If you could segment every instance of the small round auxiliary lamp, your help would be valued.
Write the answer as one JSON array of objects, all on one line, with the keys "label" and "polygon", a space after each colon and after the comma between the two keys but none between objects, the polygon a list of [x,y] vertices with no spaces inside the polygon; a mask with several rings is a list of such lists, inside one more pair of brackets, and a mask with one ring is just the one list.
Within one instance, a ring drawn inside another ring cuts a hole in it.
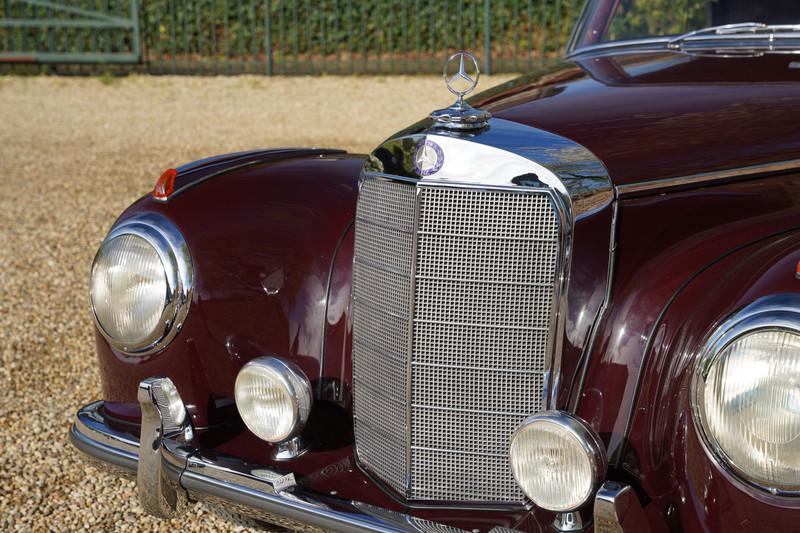
[{"label": "small round auxiliary lamp", "polygon": [[464,96],[472,92],[477,85],[480,75],[477,59],[467,51],[459,51],[450,56],[445,63],[443,75],[446,84],[449,91],[458,97],[456,102],[447,108],[434,111],[429,115],[435,122],[435,127],[440,128],[458,130],[474,130],[483,128],[488,125],[491,114],[487,111],[474,108],[464,101]]},{"label": "small round auxiliary lamp", "polygon": [[235,401],[238,412],[248,429],[259,438],[276,445],[272,458],[278,460],[288,460],[303,454],[307,449],[300,435],[306,423],[313,404],[313,397],[309,380],[297,365],[276,357],[259,357],[248,362],[238,373],[235,384]]},{"label": "small round auxiliary lamp", "polygon": [[512,437],[509,454],[510,463],[515,480],[528,498],[539,507],[557,513],[571,513],[579,510],[589,503],[606,476],[607,464],[606,452],[601,439],[585,421],[571,414],[560,411],[544,411],[529,417],[522,422]]}]

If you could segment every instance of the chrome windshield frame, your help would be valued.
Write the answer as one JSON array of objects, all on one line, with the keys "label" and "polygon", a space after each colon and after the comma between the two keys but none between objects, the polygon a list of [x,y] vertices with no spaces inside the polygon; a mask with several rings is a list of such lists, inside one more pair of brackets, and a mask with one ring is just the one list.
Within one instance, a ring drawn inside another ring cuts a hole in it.
[{"label": "chrome windshield frame", "polygon": [[[676,35],[651,36],[612,41],[597,41],[591,44],[579,46],[578,43],[586,40],[580,37],[586,34],[589,21],[594,19],[597,12],[599,2],[587,0],[574,26],[565,51],[564,59],[568,60],[580,56],[597,54],[620,49],[634,49],[644,51],[672,51],[680,53],[706,53],[716,50],[733,52],[733,56],[740,55],[735,52],[751,52],[758,55],[765,53],[800,53],[800,24],[792,25],[781,24],[771,25],[755,22],[736,23],[700,28]],[[613,18],[613,12],[608,12],[601,32],[594,32],[604,34]],[[726,57],[725,53],[717,55]]]}]

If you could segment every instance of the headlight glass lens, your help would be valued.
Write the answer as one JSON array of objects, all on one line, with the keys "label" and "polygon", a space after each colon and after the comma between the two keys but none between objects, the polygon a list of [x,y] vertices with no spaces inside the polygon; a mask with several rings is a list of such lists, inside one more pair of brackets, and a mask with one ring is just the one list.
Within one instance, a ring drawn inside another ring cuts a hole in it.
[{"label": "headlight glass lens", "polygon": [[707,369],[698,399],[702,404],[702,412],[710,439],[732,465],[747,477],[767,487],[796,490],[800,485],[800,335],[785,330],[761,330],[744,335],[732,342],[720,352]]},{"label": "headlight glass lens", "polygon": [[238,411],[248,429],[261,439],[274,443],[283,441],[294,435],[302,426],[309,412],[312,399],[308,382],[304,375],[284,362],[272,357],[263,357],[251,361],[240,370],[235,383],[235,400]]},{"label": "headlight glass lens", "polygon": [[104,243],[98,253],[93,264],[91,280],[91,298],[97,320],[107,335],[121,343],[135,345],[147,340],[161,324],[161,316],[167,302],[168,286],[164,266],[156,250],[143,238],[130,234],[123,234]]},{"label": "headlight glass lens", "polygon": [[580,507],[591,497],[597,475],[593,469],[592,462],[577,435],[560,425],[544,419],[521,427],[512,440],[510,451],[510,459],[515,478],[525,494],[539,507],[553,511],[571,511]]}]

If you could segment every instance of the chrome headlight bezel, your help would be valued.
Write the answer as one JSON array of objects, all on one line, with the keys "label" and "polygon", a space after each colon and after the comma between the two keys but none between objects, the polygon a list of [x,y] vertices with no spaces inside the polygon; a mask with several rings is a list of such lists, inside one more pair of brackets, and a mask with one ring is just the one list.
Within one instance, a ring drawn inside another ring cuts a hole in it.
[{"label": "chrome headlight bezel", "polygon": [[728,347],[749,336],[760,333],[777,332],[785,332],[800,336],[800,295],[788,294],[776,294],[759,299],[732,315],[716,327],[701,349],[695,363],[691,380],[691,409],[695,426],[701,445],[712,462],[725,474],[745,489],[773,496],[795,498],[800,496],[800,484],[778,486],[743,469],[726,452],[715,436],[709,424],[705,409],[705,395],[708,375]]},{"label": "chrome headlight bezel", "polygon": [[[143,357],[159,351],[168,345],[182,328],[188,313],[193,289],[193,269],[188,247],[182,235],[174,223],[162,215],[154,213],[137,214],[123,221],[113,228],[100,245],[93,261],[90,276],[90,304],[95,325],[98,330],[113,348],[129,356]],[[94,274],[97,260],[105,246],[113,240],[124,235],[130,235],[143,239],[156,251],[163,265],[167,288],[164,305],[156,328],[145,338],[134,343],[124,342],[111,335],[99,320],[92,288],[91,278]]]}]

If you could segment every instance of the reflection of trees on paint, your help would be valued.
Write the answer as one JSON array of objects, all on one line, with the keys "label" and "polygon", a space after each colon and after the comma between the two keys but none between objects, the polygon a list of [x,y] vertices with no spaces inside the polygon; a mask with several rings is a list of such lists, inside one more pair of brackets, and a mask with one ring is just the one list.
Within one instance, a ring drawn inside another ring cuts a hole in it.
[{"label": "reflection of trees on paint", "polygon": [[652,36],[675,35],[710,25],[708,0],[621,0],[605,39],[607,41],[630,39]]},{"label": "reflection of trees on paint", "polygon": [[[610,193],[609,182],[605,168],[599,160],[592,156],[582,147],[567,144],[548,147],[542,149],[536,161],[546,167],[555,174],[563,181],[568,181],[574,209],[581,212],[591,211],[604,205],[609,199]],[[594,194],[601,190],[608,194]]]}]

